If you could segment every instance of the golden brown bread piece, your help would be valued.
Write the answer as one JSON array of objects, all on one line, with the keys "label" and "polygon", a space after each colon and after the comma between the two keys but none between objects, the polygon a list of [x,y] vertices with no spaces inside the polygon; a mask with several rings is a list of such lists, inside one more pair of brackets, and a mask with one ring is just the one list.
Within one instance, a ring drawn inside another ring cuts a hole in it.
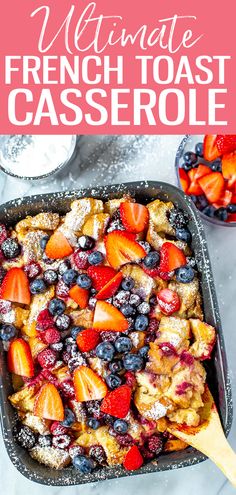
[{"label": "golden brown bread piece", "polygon": [[40,463],[55,469],[60,470],[67,466],[72,461],[67,451],[58,448],[50,447],[41,447],[38,445],[34,446],[29,452],[31,457]]}]

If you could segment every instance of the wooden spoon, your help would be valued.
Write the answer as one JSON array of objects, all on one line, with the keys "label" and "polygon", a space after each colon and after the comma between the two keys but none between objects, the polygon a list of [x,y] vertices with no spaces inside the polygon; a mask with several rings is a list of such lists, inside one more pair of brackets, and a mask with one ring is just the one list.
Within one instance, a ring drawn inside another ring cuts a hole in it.
[{"label": "wooden spoon", "polygon": [[198,450],[208,457],[218,466],[235,488],[236,486],[236,453],[233,451],[225,437],[214,400],[207,386],[206,388],[203,397],[204,406],[200,412],[201,418],[201,424],[197,427],[191,427],[169,422],[168,427],[169,432]]}]

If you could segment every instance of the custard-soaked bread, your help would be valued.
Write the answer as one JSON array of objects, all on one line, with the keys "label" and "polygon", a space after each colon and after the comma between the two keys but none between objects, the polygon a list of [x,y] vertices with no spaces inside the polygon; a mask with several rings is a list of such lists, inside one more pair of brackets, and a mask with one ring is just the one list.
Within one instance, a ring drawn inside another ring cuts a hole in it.
[{"label": "custard-soaked bread", "polygon": [[124,277],[130,277],[134,280],[135,284],[133,291],[135,293],[142,296],[145,300],[149,300],[151,294],[156,285],[156,284],[152,277],[145,273],[145,271],[140,267],[141,266],[128,264],[129,265],[122,266],[121,271]]},{"label": "custard-soaked bread", "polygon": [[196,358],[202,360],[209,359],[214,345],[215,344],[216,334],[214,327],[197,319],[190,319],[191,330],[194,338],[194,342],[190,349],[191,354]]},{"label": "custard-soaked bread", "polygon": [[156,344],[163,343],[168,343],[172,345],[178,351],[182,349],[188,349],[189,345],[189,340],[191,336],[190,329],[190,325],[189,321],[181,318],[171,316],[166,318],[165,316],[161,318],[158,331],[158,337],[156,340]]},{"label": "custard-soaked bread", "polygon": [[33,217],[29,216],[17,223],[16,228],[16,232],[21,233],[23,230],[36,229],[49,231],[54,230],[58,227],[60,219],[59,215],[58,213],[46,212],[42,212],[44,213],[40,213]]},{"label": "custard-soaked bread", "polygon": [[174,207],[173,203],[160,201],[161,200],[157,199],[156,200],[148,204],[147,207],[149,211],[150,219],[153,223],[155,227],[156,232],[162,232],[166,234],[174,235],[175,233],[174,229],[170,224],[167,216],[170,210]]},{"label": "custard-soaked bread", "polygon": [[41,447],[37,445],[31,449],[29,453],[31,457],[40,463],[55,469],[60,470],[66,467],[72,461],[67,451],[63,450],[59,448],[49,447]]}]

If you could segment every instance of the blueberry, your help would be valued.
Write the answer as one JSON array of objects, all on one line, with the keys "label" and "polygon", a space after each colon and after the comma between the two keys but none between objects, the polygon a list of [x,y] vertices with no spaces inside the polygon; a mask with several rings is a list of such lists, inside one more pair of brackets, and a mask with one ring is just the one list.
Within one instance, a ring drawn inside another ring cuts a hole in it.
[{"label": "blueberry", "polygon": [[94,460],[100,464],[104,464],[106,461],[106,454],[103,447],[100,445],[94,445],[89,448],[89,453],[88,451],[89,456],[93,458]]},{"label": "blueberry", "polygon": [[138,352],[139,355],[143,358],[147,358],[149,350],[149,346],[148,345],[144,345],[146,346],[141,347]]},{"label": "blueberry", "polygon": [[198,196],[192,195],[190,195],[191,200],[195,203],[193,204],[196,204],[198,200]]},{"label": "blueberry", "polygon": [[98,429],[100,425],[100,423],[97,419],[92,417],[93,418],[88,418],[87,423],[88,427],[94,430]]},{"label": "blueberry", "polygon": [[147,254],[151,251],[152,248],[150,244],[146,241],[139,241],[140,246],[143,247]]},{"label": "blueberry", "polygon": [[7,238],[6,240],[2,242],[1,247],[1,249],[6,259],[12,259],[16,257],[20,254],[21,250],[20,246],[16,240],[11,238]]},{"label": "blueberry", "polygon": [[68,270],[71,268],[71,264],[69,260],[65,260],[59,264],[58,270],[60,275],[62,275]]},{"label": "blueberry", "polygon": [[76,282],[78,276],[78,272],[76,270],[72,269],[68,269],[63,273],[62,278],[65,284],[69,286]]},{"label": "blueberry", "polygon": [[102,263],[104,258],[103,254],[99,251],[93,251],[88,257],[88,261],[90,265],[98,265]]},{"label": "blueberry", "polygon": [[196,144],[195,148],[195,152],[199,157],[203,157],[203,144],[204,143],[200,142]]},{"label": "blueberry", "polygon": [[87,235],[82,235],[84,236],[79,237],[78,241],[78,245],[80,248],[80,249],[84,250],[84,251],[93,249],[93,248],[95,244],[95,240],[91,237]]},{"label": "blueberry", "polygon": [[147,329],[149,322],[148,317],[144,315],[138,315],[136,319],[135,320],[135,325],[134,323],[135,330],[140,331],[145,331]]},{"label": "blueberry", "polygon": [[188,257],[186,258],[187,262],[187,265],[191,266],[193,268],[197,267],[196,266],[196,259],[193,257]]},{"label": "blueberry", "polygon": [[64,314],[57,316],[55,323],[56,327],[60,330],[63,331],[68,329],[71,323],[71,319],[69,315],[65,314]]},{"label": "blueberry", "polygon": [[120,386],[122,383],[122,379],[117,375],[113,373],[111,373],[107,375],[105,380],[109,388],[113,390]]},{"label": "blueberry", "polygon": [[53,344],[52,345],[51,343],[50,348],[56,352],[60,352],[62,351],[64,346],[63,347],[63,342],[58,342]]},{"label": "blueberry", "polygon": [[116,432],[120,434],[124,434],[127,433],[128,428],[128,424],[125,420],[119,419],[115,420],[115,421],[113,425],[113,428]]},{"label": "blueberry", "polygon": [[226,221],[228,217],[228,213],[227,208],[222,207],[218,208],[215,212],[215,217],[224,222]]},{"label": "blueberry", "polygon": [[227,208],[227,211],[230,213],[236,213],[236,204],[229,204]]},{"label": "blueberry", "polygon": [[7,272],[5,272],[7,271],[2,268],[4,267],[0,267],[0,284],[1,284]]},{"label": "blueberry", "polygon": [[5,324],[0,327],[0,338],[4,341],[8,341],[15,337],[17,333],[16,327],[10,324]]},{"label": "blueberry", "polygon": [[118,308],[119,308],[123,305],[124,305],[129,302],[130,297],[130,293],[129,291],[121,290],[123,291],[119,291],[113,298],[113,305]]},{"label": "blueberry", "polygon": [[211,170],[214,172],[222,172],[222,166],[221,159],[216,159],[218,160],[213,161],[210,165]]},{"label": "blueberry", "polygon": [[65,310],[66,308],[66,304],[61,299],[55,298],[49,302],[48,309],[52,316],[58,316],[62,314]]},{"label": "blueberry", "polygon": [[139,295],[135,294],[131,294],[129,300],[129,304],[136,307],[141,303],[141,299]]},{"label": "blueberry", "polygon": [[17,443],[22,447],[26,449],[32,449],[34,446],[36,442],[36,437],[34,433],[28,426],[24,426],[20,424],[13,428],[13,435]]},{"label": "blueberry", "polygon": [[40,447],[50,447],[52,442],[51,437],[51,435],[39,435],[38,439],[38,443]]},{"label": "blueberry", "polygon": [[196,206],[200,211],[201,211],[208,206],[208,201],[205,195],[201,195],[197,197]]},{"label": "blueberry", "polygon": [[188,266],[183,266],[179,268],[176,269],[176,280],[181,283],[189,283],[193,280],[195,275],[194,271],[191,266],[190,266],[186,265]]},{"label": "blueberry", "polygon": [[109,342],[103,342],[99,344],[98,345],[96,348],[96,356],[104,360],[109,362],[112,361],[115,351],[114,346]]},{"label": "blueberry", "polygon": [[122,312],[125,317],[127,317],[131,316],[135,314],[135,308],[129,304],[124,304],[126,305],[121,306],[120,311]]},{"label": "blueberry", "polygon": [[117,352],[122,353],[128,352],[132,349],[133,345],[131,339],[128,337],[119,337],[115,342],[115,347],[117,351]]},{"label": "blueberry", "polygon": [[152,306],[155,306],[157,303],[157,299],[155,295],[152,295],[149,300],[149,304]]},{"label": "blueberry", "polygon": [[134,280],[130,277],[126,277],[128,278],[123,279],[121,286],[123,290],[127,291],[131,291],[133,288],[135,284]]},{"label": "blueberry", "polygon": [[137,354],[133,354],[129,353],[131,354],[126,354],[123,359],[124,368],[128,371],[139,371],[143,368],[144,364],[143,358],[139,355]]},{"label": "blueberry", "polygon": [[206,207],[202,210],[202,213],[211,218],[213,218],[215,216],[215,212],[216,210],[214,206],[210,205]]},{"label": "blueberry", "polygon": [[47,288],[47,287],[43,279],[34,279],[30,284],[30,290],[31,294],[35,295],[38,294],[45,292],[45,291]]},{"label": "blueberry", "polygon": [[190,231],[186,228],[177,228],[175,234],[177,239],[181,241],[183,241],[189,244],[191,241],[191,235]]},{"label": "blueberry", "polygon": [[169,222],[172,226],[176,228],[180,228],[185,227],[188,222],[188,215],[183,211],[180,209],[174,208],[170,210],[169,215]]},{"label": "blueberry", "polygon": [[77,455],[79,456],[75,456],[72,461],[74,466],[76,470],[77,468],[81,473],[85,474],[89,474],[94,470],[95,466],[95,465],[94,461],[90,458],[86,456],[82,455]]},{"label": "blueberry", "polygon": [[112,373],[116,373],[122,370],[123,368],[123,364],[121,360],[118,360],[111,362],[108,367],[110,368],[109,369]]},{"label": "blueberry", "polygon": [[76,282],[78,286],[84,289],[90,289],[92,282],[89,276],[83,273],[84,274],[81,274],[77,277]]},{"label": "blueberry", "polygon": [[158,265],[160,260],[160,256],[158,252],[157,251],[153,251],[148,254],[147,255],[143,260],[143,262],[146,268],[154,268]]},{"label": "blueberry", "polygon": [[181,166],[181,167],[185,172],[189,172],[192,168],[192,164],[184,162]]},{"label": "blueberry", "polygon": [[75,414],[74,413],[70,408],[66,407],[65,407],[64,411],[65,413],[65,417],[61,424],[66,427],[70,427],[76,420]]},{"label": "blueberry", "polygon": [[71,328],[71,332],[70,334],[72,338],[72,339],[76,339],[77,335],[85,328],[81,326],[75,326]]},{"label": "blueberry", "polygon": [[42,250],[45,250],[47,244],[49,239],[49,237],[50,236],[47,235],[43,236],[40,240],[40,246]]},{"label": "blueberry", "polygon": [[190,152],[185,152],[183,156],[184,162],[187,164],[192,165],[196,164],[198,159],[196,153],[189,151]]},{"label": "blueberry", "polygon": [[151,309],[149,303],[148,303],[144,301],[138,306],[138,308],[137,309],[140,314],[147,314],[149,313]]},{"label": "blueberry", "polygon": [[43,277],[44,281],[48,284],[46,285],[52,285],[56,283],[58,279],[58,276],[56,271],[51,269],[49,269],[44,272]]}]

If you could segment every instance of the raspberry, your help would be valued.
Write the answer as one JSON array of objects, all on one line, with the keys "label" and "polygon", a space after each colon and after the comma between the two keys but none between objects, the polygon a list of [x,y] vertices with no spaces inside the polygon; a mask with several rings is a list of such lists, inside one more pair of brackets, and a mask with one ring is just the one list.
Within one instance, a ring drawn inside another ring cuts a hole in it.
[{"label": "raspberry", "polygon": [[58,389],[59,387],[59,383],[57,379],[49,370],[45,369],[43,371],[42,369],[41,376],[45,379],[51,383],[53,383]]},{"label": "raspberry", "polygon": [[59,387],[65,398],[69,399],[73,399],[75,398],[75,394],[74,387],[72,380],[68,380],[70,379],[66,380],[65,380],[59,384]]},{"label": "raspberry", "polygon": [[106,462],[106,454],[102,446],[100,445],[93,445],[95,446],[91,446],[88,453],[89,457],[91,457],[97,462],[100,464],[102,464]]},{"label": "raspberry", "polygon": [[6,314],[10,312],[11,310],[11,303],[9,301],[1,300],[0,301],[0,313],[2,314]]},{"label": "raspberry", "polygon": [[38,330],[45,330],[51,327],[53,327],[54,323],[53,317],[52,317],[47,309],[43,309],[39,314],[37,318],[37,322],[36,326]]},{"label": "raspberry", "polygon": [[67,428],[62,425],[59,421],[55,421],[51,424],[50,428],[51,434],[55,436],[64,435],[67,433]]},{"label": "raspberry", "polygon": [[89,416],[92,416],[97,419],[101,419],[102,415],[102,414],[100,410],[101,402],[97,400],[93,400],[91,401],[87,401],[86,403],[87,411]]},{"label": "raspberry", "polygon": [[55,448],[66,449],[69,445],[71,440],[69,435],[63,434],[55,436],[54,436],[52,440],[52,444]]},{"label": "raspberry", "polygon": [[28,278],[33,279],[38,276],[41,272],[42,271],[40,265],[37,263],[33,261],[28,264],[24,266],[24,271],[28,277]]},{"label": "raspberry", "polygon": [[134,373],[130,372],[132,371],[127,371],[124,376],[125,376],[126,384],[133,389],[135,387],[136,383],[136,379]]},{"label": "raspberry", "polygon": [[7,238],[7,230],[4,224],[0,224],[0,246]]},{"label": "raspberry", "polygon": [[100,332],[100,336],[102,340],[102,341],[115,342],[116,340],[120,335],[120,333],[119,332],[115,332],[103,331],[105,332]]},{"label": "raspberry", "polygon": [[61,338],[60,332],[54,328],[52,327],[53,328],[48,328],[43,334],[43,341],[47,344],[54,344],[59,342]]},{"label": "raspberry", "polygon": [[67,364],[68,364],[69,361],[71,357],[69,352],[65,351],[62,353],[62,359],[66,365]]},{"label": "raspberry", "polygon": [[148,327],[146,332],[145,343],[154,342],[156,338],[157,335],[156,334],[158,330],[159,325],[158,321],[154,318],[150,318]]},{"label": "raspberry", "polygon": [[72,459],[76,456],[80,455],[84,455],[85,451],[84,451],[83,447],[80,446],[75,444],[74,445],[72,444],[69,448],[69,455]]},{"label": "raspberry", "polygon": [[182,351],[180,358],[181,362],[185,364],[185,365],[192,366],[194,362],[194,358],[188,351],[184,350],[185,351]]},{"label": "raspberry", "polygon": [[123,447],[127,447],[135,444],[134,440],[130,434],[128,433],[120,435],[116,435],[116,439],[120,446]]},{"label": "raspberry", "polygon": [[60,279],[57,284],[56,287],[56,296],[64,299],[68,297],[69,295],[69,288],[64,282],[62,279]]},{"label": "raspberry", "polygon": [[155,454],[156,455],[160,454],[163,448],[163,442],[161,437],[157,435],[153,434],[147,441],[147,448],[150,452]]},{"label": "raspberry", "polygon": [[89,266],[88,257],[92,252],[91,250],[87,251],[84,251],[76,250],[73,256],[73,260],[77,268],[83,270],[87,269]]},{"label": "raspberry", "polygon": [[37,357],[39,363],[42,368],[49,368],[55,365],[57,357],[57,356],[56,352],[51,349],[47,348],[39,353]]}]

